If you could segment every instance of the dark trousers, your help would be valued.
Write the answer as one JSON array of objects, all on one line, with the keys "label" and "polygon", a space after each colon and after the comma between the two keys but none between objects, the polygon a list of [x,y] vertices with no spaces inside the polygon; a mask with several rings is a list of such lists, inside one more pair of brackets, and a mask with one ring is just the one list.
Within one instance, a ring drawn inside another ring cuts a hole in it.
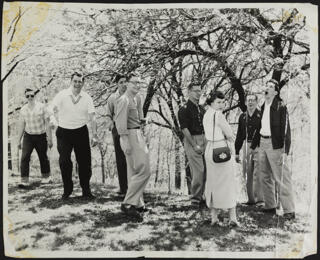
[{"label": "dark trousers", "polygon": [[125,193],[126,193],[128,187],[127,180],[127,169],[126,158],[124,153],[121,148],[120,143],[120,137],[115,127],[112,130],[112,134],[114,145],[116,160],[116,161],[118,176],[120,191],[120,192]]},{"label": "dark trousers", "polygon": [[91,168],[91,153],[88,129],[86,125],[82,127],[77,129],[66,129],[58,127],[56,132],[57,140],[57,146],[59,154],[59,163],[63,182],[64,186],[64,194],[68,195],[72,193],[73,189],[72,173],[73,165],[71,159],[71,153],[74,149],[76,160],[78,164],[80,184],[82,191],[83,195],[90,194],[90,184],[89,184],[92,173]]},{"label": "dark trousers", "polygon": [[21,172],[21,177],[29,177],[29,169],[30,159],[33,149],[35,149],[38,155],[40,163],[41,173],[43,177],[48,177],[50,174],[50,166],[47,154],[47,147],[48,149],[47,143],[46,134],[34,135],[29,134],[25,132],[24,135],[23,139],[22,152],[20,168]]}]

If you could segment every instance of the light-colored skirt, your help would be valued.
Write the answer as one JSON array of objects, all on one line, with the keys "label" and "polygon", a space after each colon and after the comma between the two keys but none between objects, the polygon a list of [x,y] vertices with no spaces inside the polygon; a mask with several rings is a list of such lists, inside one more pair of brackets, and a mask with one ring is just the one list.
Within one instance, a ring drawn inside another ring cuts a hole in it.
[{"label": "light-colored skirt", "polygon": [[217,143],[213,146],[214,143],[212,141],[208,141],[205,152],[205,157],[207,173],[205,189],[205,193],[206,203],[209,208],[213,208],[224,209],[232,208],[236,206],[236,189],[235,166],[235,161],[233,155],[228,162],[218,163],[213,162],[212,157],[212,153],[213,147],[218,147],[222,147],[225,142],[221,142]]}]

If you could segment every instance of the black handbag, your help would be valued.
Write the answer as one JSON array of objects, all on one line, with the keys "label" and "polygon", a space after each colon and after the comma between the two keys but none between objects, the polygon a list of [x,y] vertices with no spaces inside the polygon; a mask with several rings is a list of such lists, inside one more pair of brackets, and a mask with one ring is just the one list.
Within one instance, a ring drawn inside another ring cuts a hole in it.
[{"label": "black handbag", "polygon": [[[229,147],[227,141],[227,146],[215,148],[213,148],[212,157],[213,161],[216,163],[220,163],[228,161],[231,159],[231,151]],[[216,112],[214,113],[213,126],[213,143],[214,141],[215,123],[215,118]]]}]

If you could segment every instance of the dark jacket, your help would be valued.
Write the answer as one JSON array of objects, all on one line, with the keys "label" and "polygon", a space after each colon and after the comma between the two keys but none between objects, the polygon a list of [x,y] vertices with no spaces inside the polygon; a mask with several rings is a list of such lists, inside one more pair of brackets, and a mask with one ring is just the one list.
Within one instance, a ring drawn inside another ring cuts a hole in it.
[{"label": "dark jacket", "polygon": [[238,155],[242,147],[244,141],[247,139],[247,141],[251,142],[254,134],[257,130],[257,129],[260,125],[261,118],[261,114],[260,110],[256,109],[255,110],[251,117],[247,112],[242,113],[239,117],[239,120],[237,132],[235,143],[235,153]]},{"label": "dark jacket", "polygon": [[[285,151],[288,155],[290,149],[291,141],[291,135],[290,128],[289,117],[286,106],[277,98],[275,97],[270,107],[270,122],[271,136],[273,149],[282,149],[285,145]],[[260,138],[261,120],[259,126],[253,137],[251,148],[253,149],[260,145]],[[262,119],[265,104],[263,104],[261,108],[261,117]]]}]

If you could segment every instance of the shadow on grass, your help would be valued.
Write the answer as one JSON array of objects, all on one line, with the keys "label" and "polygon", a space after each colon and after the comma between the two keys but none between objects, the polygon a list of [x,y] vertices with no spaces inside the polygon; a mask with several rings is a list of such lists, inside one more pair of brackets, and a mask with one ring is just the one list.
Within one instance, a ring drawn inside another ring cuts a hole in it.
[{"label": "shadow on grass", "polygon": [[127,224],[124,229],[124,231],[129,231],[130,229],[134,229],[138,227],[139,223],[143,222],[142,221],[128,216],[121,212],[113,212],[109,210],[97,211],[92,210],[91,212],[92,214],[96,214],[96,218],[94,220],[94,228],[96,229],[103,228],[107,228],[120,226],[123,224]]},{"label": "shadow on grass", "polygon": [[36,181],[31,183],[27,186],[23,188],[18,187],[19,183],[15,184],[16,185],[9,184],[8,189],[8,194],[12,194],[16,192],[26,192],[34,190],[41,186],[41,182],[40,181]]},{"label": "shadow on grass", "polygon": [[[31,229],[39,230],[34,237],[34,241],[39,243],[50,232],[56,235],[50,247],[55,251],[67,245],[80,246],[75,244],[77,235],[85,235],[88,239],[88,244],[80,245],[90,250],[99,249],[99,245],[108,247],[112,250],[155,250],[159,251],[198,250],[205,251],[209,250],[222,251],[271,251],[275,249],[272,242],[275,232],[281,231],[278,237],[284,241],[288,241],[292,232],[305,233],[308,225],[299,215],[295,221],[286,224],[281,217],[275,217],[262,213],[260,207],[252,206],[237,205],[238,220],[242,226],[232,229],[225,225],[214,227],[210,226],[210,214],[208,209],[196,210],[190,207],[190,200],[174,195],[145,193],[144,198],[147,205],[152,211],[145,214],[143,221],[133,219],[123,214],[120,210],[120,204],[124,198],[115,193],[114,187],[98,184],[92,184],[92,189],[96,199],[92,201],[83,200],[80,196],[72,196],[66,201],[60,200],[62,189],[62,183],[57,183],[45,188],[38,183],[33,186],[32,191],[26,191],[20,202],[13,205],[9,203],[9,208],[14,207],[18,211],[18,205],[22,205],[23,210],[37,214],[45,214],[46,209],[58,209],[66,205],[76,208],[82,205],[89,205],[77,213],[70,212],[70,208],[65,214],[61,212],[58,216],[51,217],[48,221],[37,221],[29,223],[22,222],[9,233],[24,232]],[[130,233],[139,234],[134,241],[124,238],[109,241],[104,232],[108,232],[108,228],[121,227],[118,231],[124,234]],[[65,232],[65,228],[76,224],[91,223],[73,233],[73,237]],[[255,239],[259,237],[268,237],[271,243],[258,244]],[[11,187],[11,199],[14,204],[14,195],[21,191],[15,187]],[[227,210],[220,213],[220,221],[228,216]],[[81,192],[80,186],[76,186],[74,193]],[[36,204],[28,205],[32,200],[36,200]],[[145,234],[140,230],[148,230],[149,234]],[[250,240],[245,239],[250,236]]]}]

